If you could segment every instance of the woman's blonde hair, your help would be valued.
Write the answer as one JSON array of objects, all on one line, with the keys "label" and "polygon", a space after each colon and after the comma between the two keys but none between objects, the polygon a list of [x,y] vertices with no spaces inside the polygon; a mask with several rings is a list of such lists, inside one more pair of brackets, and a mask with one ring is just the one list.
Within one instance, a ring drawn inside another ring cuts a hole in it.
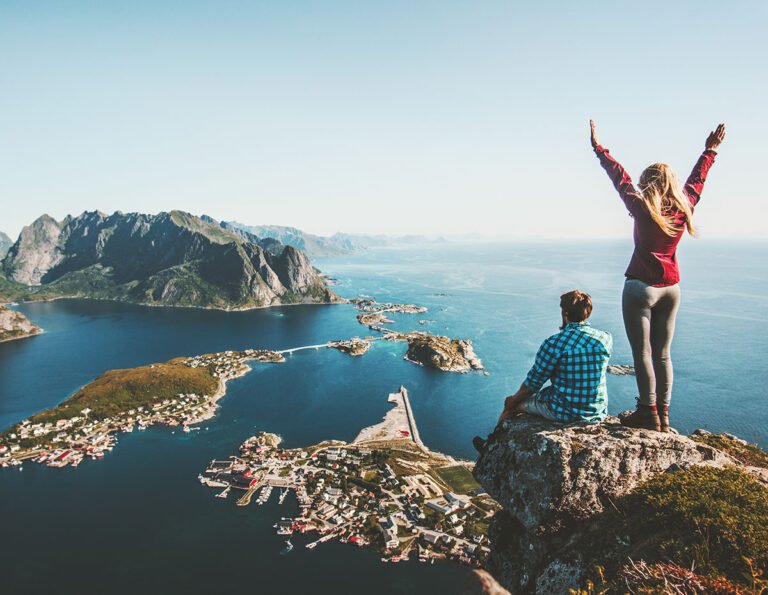
[{"label": "woman's blonde hair", "polygon": [[640,198],[652,218],[667,235],[674,237],[680,233],[682,226],[676,223],[677,213],[683,213],[685,217],[684,225],[690,235],[695,236],[696,232],[692,220],[693,213],[690,200],[684,193],[672,168],[665,163],[655,163],[646,168],[640,176]]}]

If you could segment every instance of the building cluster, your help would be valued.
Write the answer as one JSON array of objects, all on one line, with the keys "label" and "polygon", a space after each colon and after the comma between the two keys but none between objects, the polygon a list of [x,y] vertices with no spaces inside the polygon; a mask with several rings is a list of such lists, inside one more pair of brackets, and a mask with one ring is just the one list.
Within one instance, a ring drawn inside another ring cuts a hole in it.
[{"label": "building cluster", "polygon": [[288,491],[294,492],[300,513],[292,518],[285,517],[274,526],[280,534],[318,532],[319,538],[306,544],[310,550],[323,542],[334,539],[359,545],[371,545],[382,550],[382,561],[395,562],[407,559],[415,553],[421,561],[437,558],[453,559],[472,565],[481,565],[488,552],[485,532],[490,511],[477,503],[487,500],[485,496],[455,494],[444,486],[442,480],[430,469],[409,459],[407,452],[361,447],[346,444],[326,443],[302,450],[282,450],[272,435],[262,434],[251,438],[242,445],[239,456],[226,461],[213,461],[199,478],[202,484],[223,489],[217,496],[226,498],[232,489],[244,491],[237,504],[248,504],[251,495],[279,487],[282,501]]},{"label": "building cluster", "polygon": [[241,374],[243,366],[246,360],[253,360],[271,363],[280,363],[286,360],[279,352],[268,350],[261,350],[247,349],[243,351],[227,351],[211,354],[202,355],[186,358],[184,362],[187,366],[193,368],[204,367],[209,369],[213,377],[228,380]]}]

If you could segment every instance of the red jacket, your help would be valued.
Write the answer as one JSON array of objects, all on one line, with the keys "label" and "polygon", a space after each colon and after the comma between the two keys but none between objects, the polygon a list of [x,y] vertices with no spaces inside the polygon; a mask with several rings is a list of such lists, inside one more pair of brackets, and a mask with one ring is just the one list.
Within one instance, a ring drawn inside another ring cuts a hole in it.
[{"label": "red jacket", "polygon": [[[650,216],[624,167],[611,157],[608,150],[598,144],[595,152],[602,166],[608,174],[634,221],[634,252],[624,276],[635,278],[649,285],[659,287],[674,285],[679,282],[680,278],[676,255],[676,250],[684,231],[685,216],[682,212],[676,211],[676,223],[681,226],[681,231],[674,237],[668,236]],[[706,149],[699,158],[684,186],[683,191],[690,200],[693,208],[698,204],[707,174],[715,159],[716,151]]]}]

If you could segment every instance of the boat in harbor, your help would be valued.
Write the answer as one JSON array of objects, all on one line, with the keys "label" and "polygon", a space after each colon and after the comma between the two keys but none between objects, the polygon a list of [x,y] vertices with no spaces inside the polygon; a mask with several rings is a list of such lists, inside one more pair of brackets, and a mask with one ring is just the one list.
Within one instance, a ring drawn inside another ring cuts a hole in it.
[{"label": "boat in harbor", "polygon": [[290,553],[293,549],[293,545],[290,540],[291,539],[289,539],[285,541],[286,547],[280,552],[284,555]]},{"label": "boat in harbor", "polygon": [[272,492],[272,486],[268,484],[262,490],[257,501],[257,505],[261,505],[265,504],[268,500]]},{"label": "boat in harbor", "polygon": [[217,498],[227,498],[229,493],[230,487],[231,486],[227,486],[223,491],[217,494],[216,495]]},{"label": "boat in harbor", "polygon": [[198,478],[201,484],[205,485],[208,487],[220,487],[222,488],[229,487],[229,483],[222,481],[209,478],[202,475],[198,475]]}]

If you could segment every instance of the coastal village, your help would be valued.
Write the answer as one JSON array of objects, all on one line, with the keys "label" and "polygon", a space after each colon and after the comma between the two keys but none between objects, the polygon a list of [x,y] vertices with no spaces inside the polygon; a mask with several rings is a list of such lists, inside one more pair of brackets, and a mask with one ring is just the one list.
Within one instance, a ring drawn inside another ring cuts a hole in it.
[{"label": "coastal village", "polygon": [[[149,397],[141,404],[112,415],[103,415],[89,407],[84,407],[72,415],[64,411],[55,419],[40,421],[24,420],[0,436],[0,467],[19,467],[27,460],[53,467],[76,467],[85,459],[100,459],[117,445],[117,432],[130,432],[158,424],[174,427],[180,426],[185,433],[200,429],[198,424],[214,416],[217,402],[224,394],[226,382],[249,371],[246,361],[277,363],[285,361],[281,354],[273,351],[248,349],[244,351],[229,351],[174,360],[174,364],[194,369],[203,368],[214,381],[215,390],[211,394],[181,393],[165,398]],[[149,371],[160,365],[150,365]]]},{"label": "coastal village", "polygon": [[470,464],[427,449],[420,440],[406,389],[388,395],[393,406],[381,423],[362,430],[352,443],[329,441],[301,449],[281,449],[279,436],[263,432],[246,440],[235,455],[223,460],[213,460],[199,477],[201,484],[216,489],[218,498],[232,498],[240,506],[265,504],[277,490],[280,505],[292,491],[299,513],[277,519],[274,526],[277,534],[286,537],[284,553],[293,549],[292,534],[312,534],[303,546],[311,550],[323,543],[334,540],[358,546],[374,547],[382,553],[382,562],[399,562],[414,558],[422,562],[446,559],[480,567],[488,554],[487,541],[488,520],[499,508],[473,481]]}]

